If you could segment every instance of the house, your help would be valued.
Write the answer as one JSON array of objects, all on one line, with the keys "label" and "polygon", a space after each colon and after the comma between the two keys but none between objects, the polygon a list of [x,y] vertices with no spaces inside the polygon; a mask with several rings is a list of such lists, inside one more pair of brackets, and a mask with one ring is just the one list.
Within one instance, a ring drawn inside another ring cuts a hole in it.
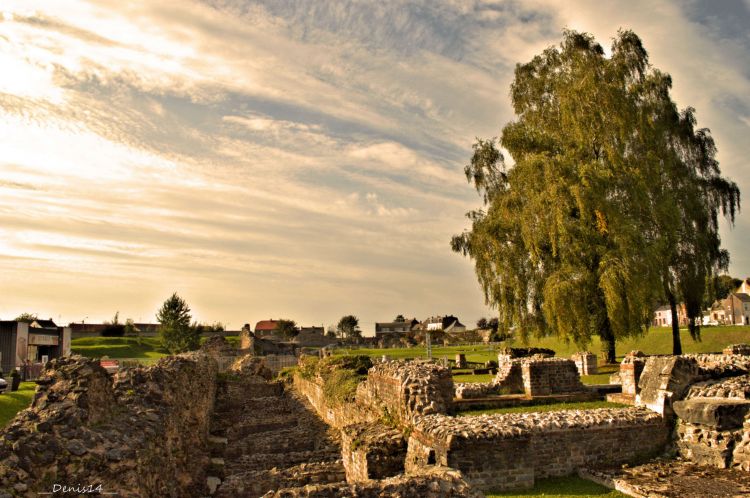
[{"label": "house", "polygon": [[[725,318],[723,323],[733,325],[750,325],[750,294],[742,292],[737,292],[729,295],[726,299],[722,300],[722,306],[724,310]],[[746,280],[740,288],[743,288],[747,282]]]},{"label": "house", "polygon": [[71,345],[71,331],[69,327],[59,327],[51,320],[35,320],[29,323],[16,321],[0,321],[0,366],[4,372],[21,367],[27,361],[34,365],[46,363],[50,359],[70,355]]},{"label": "house", "polygon": [[434,331],[441,330],[447,332],[458,332],[466,330],[466,326],[461,323],[458,318],[452,315],[447,315],[445,316],[438,316],[429,318],[423,322],[424,328],[428,331]]},{"label": "house", "polygon": [[375,338],[381,338],[385,336],[402,335],[411,331],[415,326],[419,324],[419,321],[414,318],[410,320],[387,322],[376,322],[375,327]]},{"label": "house", "polygon": [[[659,327],[672,327],[672,315],[670,305],[662,305],[657,308],[654,313],[654,317],[652,322],[652,326]],[[677,306],[678,326],[687,326],[688,322],[686,310],[684,304],[678,304]]]},{"label": "house", "polygon": [[275,337],[278,332],[278,320],[268,319],[270,320],[262,320],[256,323],[254,330],[255,337]]},{"label": "house", "polygon": [[746,278],[742,283],[736,290],[735,288],[735,293],[739,293],[746,294],[750,295],[750,278]]},{"label": "house", "polygon": [[705,311],[703,317],[702,321],[702,325],[715,325],[724,324],[726,321],[726,315],[725,310],[721,302],[716,301],[711,308]]}]

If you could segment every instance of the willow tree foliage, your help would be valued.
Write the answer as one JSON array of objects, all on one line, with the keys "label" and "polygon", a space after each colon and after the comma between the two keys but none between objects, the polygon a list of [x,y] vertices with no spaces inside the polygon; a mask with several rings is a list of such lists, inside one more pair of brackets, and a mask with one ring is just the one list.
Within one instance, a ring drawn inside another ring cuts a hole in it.
[{"label": "willow tree foliage", "polygon": [[720,211],[732,220],[739,205],[738,186],[722,178],[715,157],[716,150],[708,130],[695,128],[694,109],[679,111],[670,97],[671,77],[651,67],[640,39],[631,30],[617,33],[609,58],[590,35],[567,30],[559,47],[550,47],[527,64],[517,65],[510,93],[517,119],[504,127],[498,144],[512,156],[515,166],[507,167],[496,140],[478,140],[465,174],[483,198],[484,208],[468,213],[472,229],[452,238],[452,249],[472,258],[488,304],[498,307],[501,328],[538,336],[553,333],[582,345],[598,334],[610,361],[615,359],[615,339],[642,333],[649,325],[654,307],[665,300],[685,301],[689,318],[700,317],[700,300],[704,295],[706,278],[728,265],[728,254],[719,247],[718,216]]}]

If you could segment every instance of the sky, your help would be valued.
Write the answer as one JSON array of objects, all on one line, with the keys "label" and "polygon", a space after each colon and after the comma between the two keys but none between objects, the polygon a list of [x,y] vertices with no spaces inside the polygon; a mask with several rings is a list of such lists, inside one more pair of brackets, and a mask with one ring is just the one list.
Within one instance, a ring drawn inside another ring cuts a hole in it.
[{"label": "sky", "polygon": [[[458,0],[361,1],[291,0],[138,0],[1,0],[0,5],[0,319],[10,319],[26,311],[64,323],[122,318],[153,322],[157,308],[173,291],[184,297],[200,322],[224,322],[231,330],[265,318],[290,318],[303,325],[330,325],[346,314],[358,315],[364,333],[373,334],[375,322],[405,316],[457,315],[467,326],[494,312],[486,307],[470,260],[450,251],[449,239],[469,226],[464,214],[481,203],[462,175],[476,137],[494,137],[513,116],[509,96],[514,67],[559,41],[565,28],[588,32],[607,48],[619,28],[634,30],[642,39],[654,66],[673,75],[676,104],[696,107],[699,126],[712,129],[723,174],[750,193],[750,1],[480,1]],[[720,234],[731,255],[731,275],[750,277],[750,221],[742,210],[733,228],[724,223]]]}]

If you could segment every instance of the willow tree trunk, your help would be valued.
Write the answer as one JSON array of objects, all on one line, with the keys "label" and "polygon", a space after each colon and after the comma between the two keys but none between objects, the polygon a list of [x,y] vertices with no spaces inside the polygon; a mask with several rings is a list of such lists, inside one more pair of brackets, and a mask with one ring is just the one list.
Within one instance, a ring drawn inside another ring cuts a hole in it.
[{"label": "willow tree trunk", "polygon": [[605,357],[608,364],[612,364],[616,363],[616,353],[615,349],[616,341],[608,319],[607,319],[599,333],[601,344],[601,350]]},{"label": "willow tree trunk", "polygon": [[678,317],[676,300],[673,294],[669,293],[668,297],[672,319],[672,323],[673,355],[681,355],[682,353],[681,340],[679,326],[679,319]]}]

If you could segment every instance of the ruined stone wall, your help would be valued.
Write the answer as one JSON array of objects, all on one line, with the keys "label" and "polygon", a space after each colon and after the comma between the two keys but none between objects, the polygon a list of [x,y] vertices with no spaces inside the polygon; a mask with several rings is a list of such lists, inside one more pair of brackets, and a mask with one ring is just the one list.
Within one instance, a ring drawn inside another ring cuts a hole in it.
[{"label": "ruined stone wall", "polygon": [[626,408],[622,409],[573,410],[557,412],[493,415],[454,418],[438,415],[424,417],[418,420],[409,438],[406,466],[408,470],[431,464],[444,465],[460,470],[468,482],[484,490],[492,489],[505,490],[530,488],[537,478],[570,475],[580,467],[619,464],[633,462],[662,451],[668,442],[670,430],[662,417],[645,409]]},{"label": "ruined stone wall", "polygon": [[390,361],[377,364],[370,369],[366,380],[357,391],[357,401],[385,414],[403,425],[409,425],[414,418],[423,415],[453,412],[453,401],[454,387],[450,369],[436,364],[421,362]]},{"label": "ruined stone wall", "polygon": [[580,380],[580,376],[574,362],[569,359],[557,358],[523,359],[521,366],[525,392],[529,396],[576,393],[585,389]]},{"label": "ruined stone wall", "polygon": [[750,472],[750,374],[725,379],[703,381],[690,386],[685,400],[674,402],[674,409],[678,419],[675,441],[679,453],[685,458],[695,463],[720,468],[734,467]]},{"label": "ruined stone wall", "polygon": [[470,487],[459,472],[452,469],[440,468],[421,469],[412,475],[405,475],[379,480],[373,480],[348,484],[308,485],[303,487],[282,489],[263,495],[267,498],[305,498],[309,497],[322,498],[368,498],[397,497],[442,498],[481,498],[483,495]]},{"label": "ruined stone wall", "polygon": [[207,444],[209,421],[213,408],[217,370],[216,362],[204,354],[194,353],[161,359],[155,366],[120,371],[113,378],[94,360],[77,356],[57,359],[48,363],[31,407],[18,415],[0,434],[0,488],[14,496],[38,496],[38,492],[52,492],[54,484],[72,486],[101,485],[104,492],[113,492],[122,497],[183,497],[200,496],[204,491],[208,452]]},{"label": "ruined stone wall", "polygon": [[347,426],[342,431],[342,456],[348,482],[359,482],[371,479],[381,479],[394,476],[404,472],[404,463],[406,455],[406,441],[400,431],[392,427],[378,423],[364,423]]},{"label": "ruined stone wall", "polygon": [[598,373],[597,355],[587,351],[583,351],[572,354],[571,358],[575,363],[580,375],[594,375]]},{"label": "ruined stone wall", "polygon": [[346,403],[339,405],[333,405],[328,402],[324,394],[322,385],[310,380],[304,379],[298,374],[294,376],[294,387],[301,394],[305,396],[317,413],[325,422],[334,427],[341,428],[351,424],[378,420],[383,415],[371,409],[371,407],[359,402]]},{"label": "ruined stone wall", "polygon": [[409,425],[414,417],[426,414],[439,413],[451,413],[453,409],[453,397],[454,389],[450,369],[435,364],[420,362],[389,361],[377,364],[368,371],[367,379],[358,386],[354,402],[333,406],[325,399],[322,386],[315,381],[304,379],[298,373],[294,378],[295,387],[305,395],[322,418],[331,425],[340,428],[350,424],[377,420],[385,416],[396,424]]}]

